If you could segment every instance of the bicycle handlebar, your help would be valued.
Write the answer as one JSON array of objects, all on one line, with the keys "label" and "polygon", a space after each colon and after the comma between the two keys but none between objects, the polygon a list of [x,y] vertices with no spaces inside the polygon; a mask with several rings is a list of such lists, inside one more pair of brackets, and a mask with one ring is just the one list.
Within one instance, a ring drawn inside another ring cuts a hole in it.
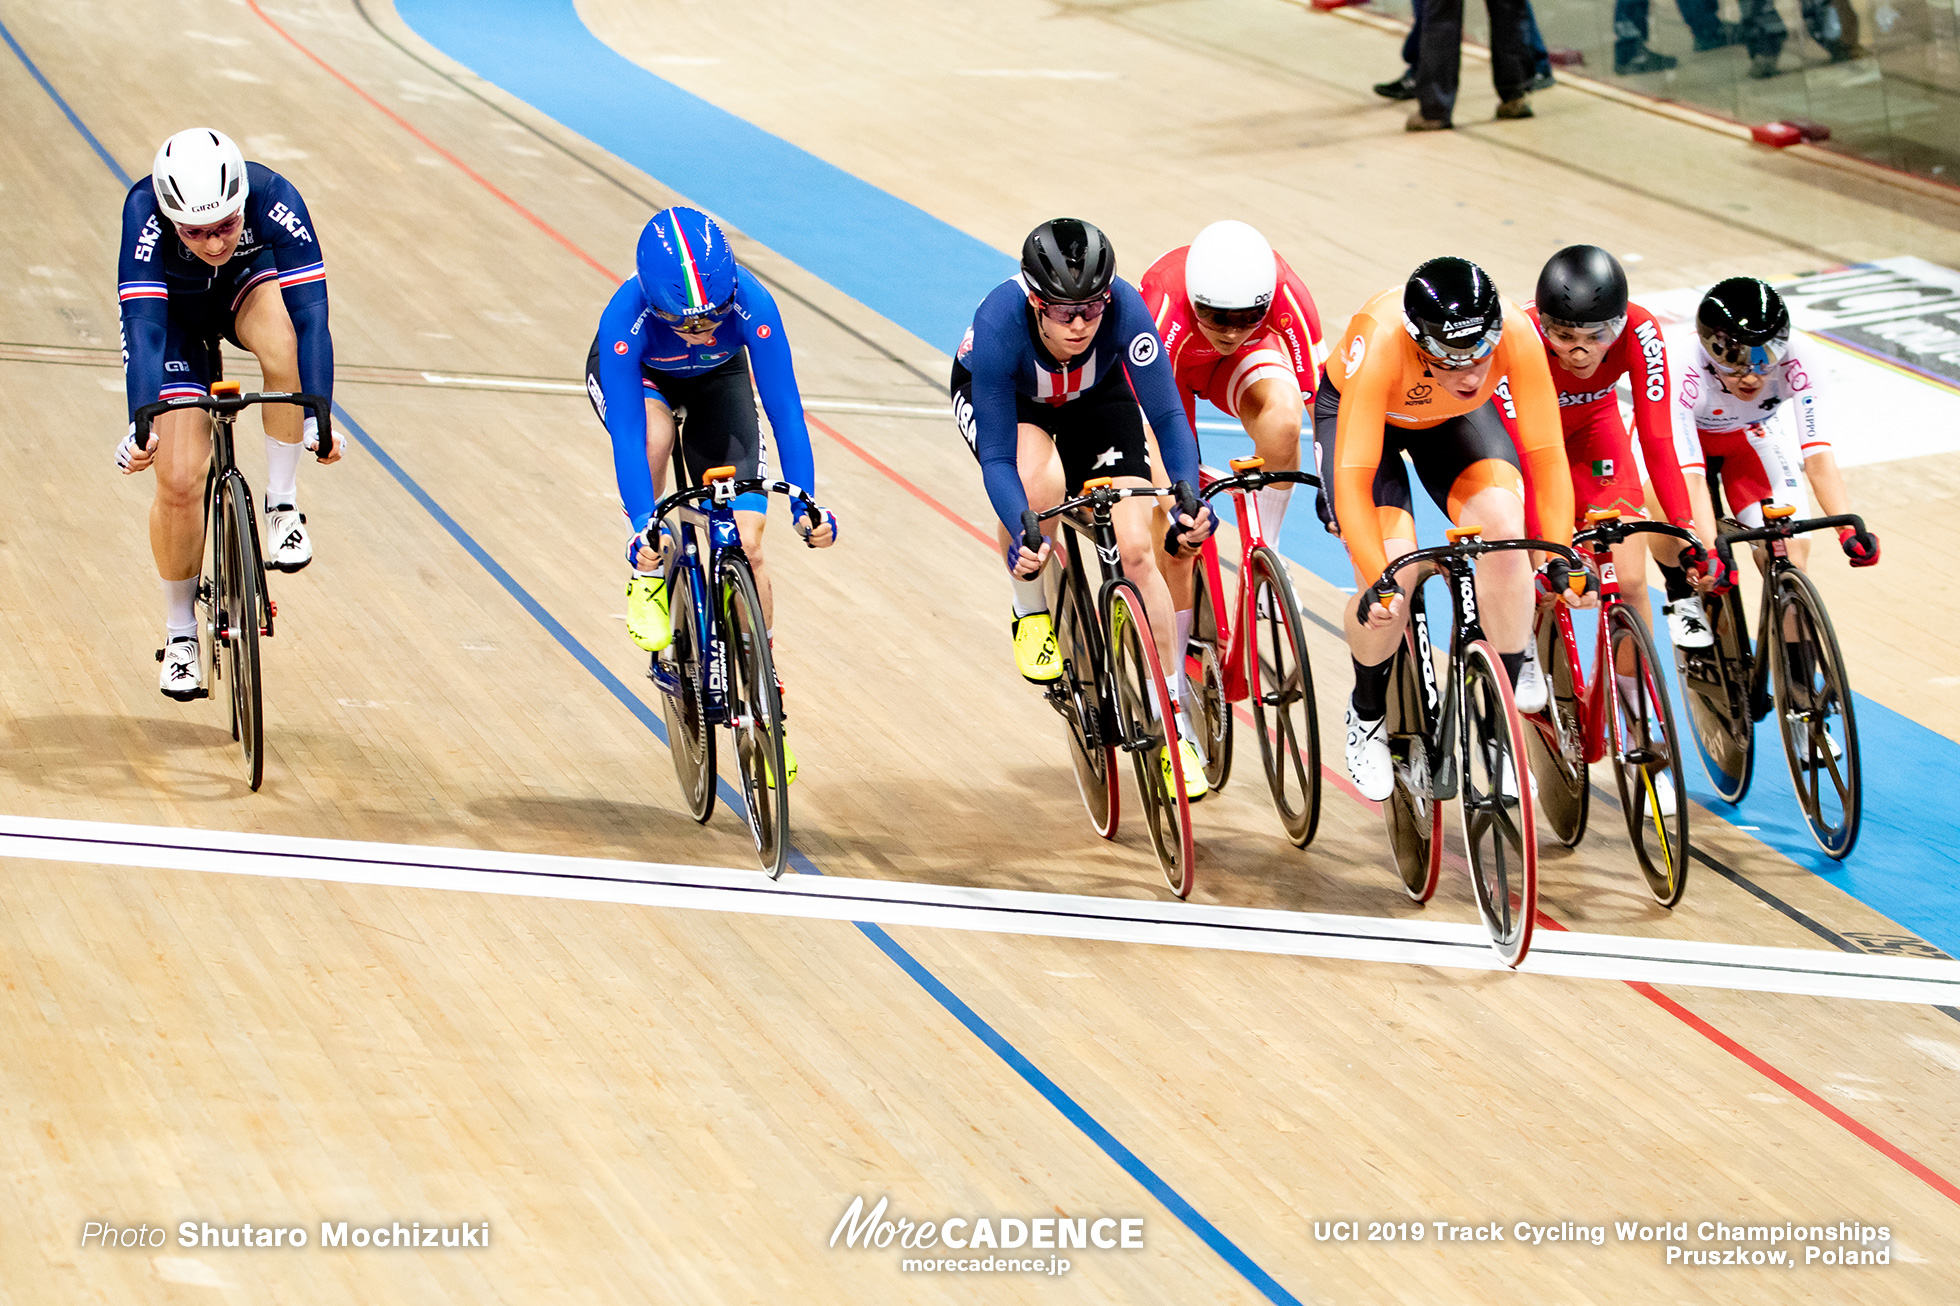
[{"label": "bicycle handlebar", "polygon": [[1671,524],[1636,520],[1604,521],[1574,533],[1573,546],[1587,545],[1597,542],[1610,545],[1619,543],[1631,535],[1644,532],[1666,535],[1694,544],[1699,544],[1692,531]]},{"label": "bicycle handlebar", "polygon": [[1724,565],[1732,571],[1735,567],[1732,550],[1733,544],[1788,537],[1821,529],[1852,526],[1861,534],[1867,533],[1861,517],[1853,513],[1799,520],[1788,518],[1757,528],[1719,534],[1716,543],[1716,550]]},{"label": "bicycle handlebar", "polygon": [[785,481],[772,481],[761,478],[746,478],[727,482],[714,482],[677,491],[658,502],[652,519],[656,522],[684,504],[714,496],[719,485],[726,484],[729,497],[755,492],[780,493],[800,501],[813,528],[821,524],[820,508],[812,496],[801,488]]},{"label": "bicycle handlebar", "polygon": [[1447,557],[1463,558],[1501,551],[1547,551],[1570,567],[1584,571],[1584,563],[1577,553],[1569,547],[1547,541],[1527,538],[1489,541],[1471,537],[1448,544],[1410,552],[1392,560],[1368,593],[1379,603],[1386,607],[1402,591],[1394,578],[1398,571]]},{"label": "bicycle handlebar", "polygon": [[[1187,482],[1179,481],[1175,487],[1131,487],[1119,488],[1109,485],[1096,486],[1087,493],[1065,501],[1053,508],[1036,513],[1031,509],[1036,522],[1045,521],[1084,506],[1109,506],[1123,499],[1137,497],[1179,497],[1181,510],[1185,508],[1185,501],[1194,502],[1196,498]],[[1028,514],[1024,513],[1024,533]]]},{"label": "bicycle handlebar", "polygon": [[1217,494],[1241,489],[1256,490],[1266,485],[1278,483],[1295,483],[1317,488],[1322,484],[1316,475],[1295,471],[1274,471],[1254,470],[1229,477],[1217,479],[1202,490],[1199,497],[1208,501]]},{"label": "bicycle handlebar", "polygon": [[316,420],[318,439],[318,456],[322,462],[331,457],[334,444],[331,417],[331,401],[322,396],[290,392],[256,392],[227,396],[193,395],[158,401],[139,408],[135,415],[135,439],[139,447],[147,449],[153,421],[164,413],[184,409],[199,409],[215,413],[235,414],[253,405],[270,403],[289,404],[305,408]]}]

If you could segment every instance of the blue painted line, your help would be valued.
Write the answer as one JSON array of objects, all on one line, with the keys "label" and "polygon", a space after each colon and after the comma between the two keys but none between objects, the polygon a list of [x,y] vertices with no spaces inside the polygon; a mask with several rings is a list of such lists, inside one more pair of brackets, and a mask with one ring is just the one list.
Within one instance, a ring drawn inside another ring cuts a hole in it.
[{"label": "blue painted line", "polygon": [[134,184],[133,179],[122,169],[114,158],[76,114],[15,39],[4,23],[0,21],[0,36],[77,131],[126,189]]},{"label": "blue painted line", "polygon": [[[854,922],[868,938],[1180,1220],[1273,1302],[1282,1306],[1299,1306],[1299,1302],[1027,1058],[878,925]],[[392,477],[537,621],[665,745],[668,739],[661,720],[533,597],[336,402],[333,409],[342,425],[354,434]],[[37,73],[37,80],[83,134],[94,140],[55,89]],[[789,861],[802,873],[822,874],[808,858],[792,848]],[[741,810],[740,798],[718,777],[719,790],[734,809]],[[121,175],[113,159],[96,147],[107,165]],[[8,35],[8,42],[26,63],[26,56]]]},{"label": "blue painted line", "polygon": [[[742,231],[950,355],[955,351],[981,298],[1016,269],[1017,260],[880,189],[654,75],[598,40],[580,19],[571,0],[397,0],[396,11],[423,38],[475,72],[732,223]],[[1055,215],[1043,212],[1029,215],[1028,225]]]},{"label": "blue painted line", "polygon": [[858,922],[857,927],[974,1034],[1239,1273],[1270,1301],[1299,1306],[1298,1299],[1269,1275],[1071,1097],[876,924]]}]

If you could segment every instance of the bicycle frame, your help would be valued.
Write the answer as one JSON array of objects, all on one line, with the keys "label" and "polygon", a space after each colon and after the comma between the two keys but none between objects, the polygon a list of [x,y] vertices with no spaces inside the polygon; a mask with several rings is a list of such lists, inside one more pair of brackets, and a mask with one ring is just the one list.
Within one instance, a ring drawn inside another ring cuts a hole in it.
[{"label": "bicycle frame", "polygon": [[1795,536],[1823,529],[1850,526],[1863,533],[1866,528],[1860,516],[1850,514],[1795,520],[1794,509],[1784,509],[1781,518],[1770,515],[1778,509],[1765,505],[1765,526],[1720,533],[1715,549],[1733,576],[1735,565],[1732,549],[1736,543],[1762,543],[1767,546],[1762,571],[1763,586],[1754,638],[1742,631],[1741,649],[1749,664],[1746,701],[1756,721],[1766,714],[1770,658],[1763,656],[1761,646],[1772,622],[1777,577],[1784,571],[1797,569],[1789,554],[1789,543]]},{"label": "bicycle frame", "polygon": [[[746,555],[734,516],[733,501],[740,495],[755,492],[781,492],[796,498],[814,512],[814,502],[807,493],[789,483],[758,478],[734,479],[733,468],[713,468],[707,472],[708,484],[683,488],[660,501],[653,516],[667,542],[661,550],[670,586],[685,583],[692,602],[694,647],[705,650],[703,711],[709,726],[730,726],[728,652],[710,592],[710,578],[719,573],[724,559],[735,554]],[[650,661],[649,676],[664,693],[679,694],[683,689],[672,665],[657,657]]]},{"label": "bicycle frame", "polygon": [[[1264,536],[1256,491],[1269,484],[1290,483],[1319,488],[1319,477],[1296,471],[1264,472],[1262,458],[1231,459],[1232,478],[1220,477],[1201,469],[1200,498],[1208,502],[1220,493],[1231,493],[1239,522],[1240,560],[1237,591],[1228,616],[1226,609],[1214,606],[1214,615],[1219,625],[1219,646],[1227,651],[1222,666],[1224,695],[1228,702],[1245,702],[1250,694],[1250,659],[1254,656],[1251,633],[1256,629],[1249,582],[1251,553],[1269,543]],[[1210,595],[1225,594],[1215,535],[1206,539],[1200,559]]]},{"label": "bicycle frame", "polygon": [[1594,639],[1594,678],[1588,682],[1578,655],[1578,645],[1568,606],[1560,602],[1552,615],[1557,622],[1569,660],[1571,684],[1585,687],[1579,697],[1586,763],[1594,763],[1605,759],[1613,678],[1606,670],[1612,657],[1609,612],[1624,601],[1610,548],[1637,533],[1661,534],[1695,543],[1693,533],[1670,524],[1641,521],[1619,521],[1616,512],[1609,516],[1587,516],[1592,525],[1575,535],[1574,547],[1585,547],[1600,584],[1599,618]]}]

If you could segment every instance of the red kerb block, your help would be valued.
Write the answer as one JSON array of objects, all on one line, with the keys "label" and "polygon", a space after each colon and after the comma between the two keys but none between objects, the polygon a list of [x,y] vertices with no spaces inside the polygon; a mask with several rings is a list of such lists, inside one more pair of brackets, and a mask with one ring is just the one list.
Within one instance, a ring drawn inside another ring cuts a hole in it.
[{"label": "red kerb block", "polygon": [[1783,148],[1800,143],[1804,140],[1803,133],[1796,127],[1787,122],[1778,121],[1755,126],[1751,128],[1751,136],[1758,143],[1777,148]]}]

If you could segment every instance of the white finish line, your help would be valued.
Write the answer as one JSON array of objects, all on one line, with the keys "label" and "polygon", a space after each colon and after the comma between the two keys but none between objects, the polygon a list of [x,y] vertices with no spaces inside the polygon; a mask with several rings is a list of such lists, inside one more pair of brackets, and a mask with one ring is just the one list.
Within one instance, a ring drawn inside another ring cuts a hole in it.
[{"label": "white finish line", "polygon": [[[742,913],[804,919],[866,922],[1492,971],[1504,970],[1480,925],[1361,917],[792,874],[775,883],[756,871],[22,817],[0,817],[0,856],[8,857]],[[1938,1005],[1960,1004],[1960,962],[1541,930],[1521,973]]]}]

